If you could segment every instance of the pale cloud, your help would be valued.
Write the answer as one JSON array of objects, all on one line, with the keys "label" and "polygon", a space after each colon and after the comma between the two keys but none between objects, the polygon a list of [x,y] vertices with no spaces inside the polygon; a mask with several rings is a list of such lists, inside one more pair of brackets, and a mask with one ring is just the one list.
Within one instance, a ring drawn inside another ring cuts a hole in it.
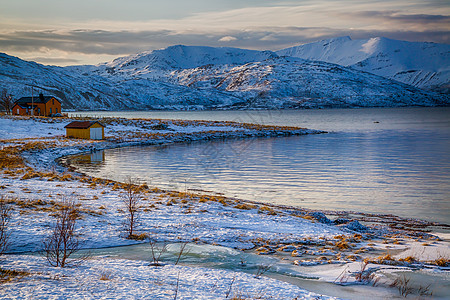
[{"label": "pale cloud", "polygon": [[237,39],[236,37],[230,36],[225,36],[219,39],[220,42],[227,42],[236,41]]},{"label": "pale cloud", "polygon": [[430,41],[444,43],[450,43],[450,11],[443,1],[435,0],[424,1],[414,0],[374,1],[369,0],[361,1],[279,1],[261,0],[265,5],[258,6],[255,0],[252,7],[241,5],[215,11],[201,11],[189,13],[176,18],[155,18],[134,20],[130,17],[119,18],[115,21],[112,17],[84,20],[71,19],[64,22],[53,20],[27,23],[27,21],[14,16],[2,18],[0,22],[0,51],[25,58],[36,58],[39,62],[65,65],[75,63],[99,63],[117,56],[161,48],[176,44],[215,46],[228,46],[264,50],[278,50],[282,48],[333,37],[348,35],[355,39],[378,36],[411,41]]}]

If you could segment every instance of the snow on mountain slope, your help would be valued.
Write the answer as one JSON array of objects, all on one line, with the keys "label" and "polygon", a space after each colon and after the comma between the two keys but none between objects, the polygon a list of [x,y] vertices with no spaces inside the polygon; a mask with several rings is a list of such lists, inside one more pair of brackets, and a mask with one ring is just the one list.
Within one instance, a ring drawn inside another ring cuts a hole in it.
[{"label": "snow on mountain slope", "polygon": [[[153,79],[165,76],[167,71],[179,69],[185,69],[194,68],[206,65],[239,65],[251,62],[260,61],[277,56],[274,52],[266,51],[261,51],[222,47],[218,48],[202,46],[190,46],[176,45],[164,49],[141,53],[116,59],[111,62],[98,65],[95,72],[103,76],[117,76],[146,78]],[[88,67],[90,71],[94,69]]]},{"label": "snow on mountain slope", "polygon": [[46,66],[32,62],[28,62],[15,57],[0,53],[0,77],[1,87],[5,88],[17,98],[30,95],[32,86],[36,95],[40,92],[45,94],[54,95],[61,99],[63,108],[67,109],[100,110],[147,109],[177,109],[203,107],[205,97],[208,97],[206,103],[227,103],[234,98],[231,94],[225,96],[220,93],[206,95],[204,92],[168,82],[151,81],[137,78],[123,79],[119,82],[97,75],[97,67],[87,66],[65,68],[50,66]]},{"label": "snow on mountain slope", "polygon": [[353,40],[348,36],[316,42],[285,49],[276,52],[278,55],[295,57],[312,60],[316,60],[329,62],[351,67],[360,70],[376,74],[424,89],[437,90],[446,92],[450,91],[450,45],[444,44],[400,41],[380,37],[363,40]]},{"label": "snow on mountain slope", "polygon": [[28,62],[15,57],[0,53],[0,81],[5,88],[17,98],[30,95],[32,85],[36,95],[40,92],[45,94],[54,95],[61,99],[63,108],[67,109],[100,110],[147,109],[200,109],[214,105],[230,104],[234,101],[241,101],[234,96],[218,91],[203,91],[172,83],[167,80],[163,81],[148,80],[145,78],[121,76],[116,80],[98,75],[98,66],[80,66],[61,68],[62,67],[46,66],[32,62]]},{"label": "snow on mountain slope", "polygon": [[17,98],[30,95],[33,87],[36,96],[39,92],[50,95],[54,95],[61,99],[64,108],[82,108],[105,109],[116,107],[122,109],[128,107],[113,99],[116,95],[120,100],[121,96],[109,82],[98,76],[86,76],[73,72],[69,72],[64,68],[52,66],[46,66],[33,62],[28,62],[15,57],[0,53],[0,81],[2,84],[2,88],[5,88]]},{"label": "snow on mountain slope", "polygon": [[313,62],[295,58],[280,58],[274,52],[224,48],[174,46],[168,48],[117,59],[111,62],[93,66],[53,67],[26,61],[0,53],[0,80],[5,88],[17,98],[31,94],[32,85],[36,94],[40,92],[57,96],[62,100],[63,108],[98,110],[149,109],[216,109],[330,107],[431,105],[449,105],[450,101],[448,96],[425,91],[361,71],[324,62]]},{"label": "snow on mountain slope", "polygon": [[320,61],[311,61],[287,57],[275,57],[264,61],[251,63],[226,69],[209,66],[178,71],[175,75],[180,84],[192,87],[205,89],[214,88],[223,91],[232,92],[236,95],[240,95],[244,102],[233,104],[237,106],[261,108],[267,107],[272,108],[331,107],[361,107],[384,106],[434,105],[445,104],[432,94],[410,86],[375,75]]}]

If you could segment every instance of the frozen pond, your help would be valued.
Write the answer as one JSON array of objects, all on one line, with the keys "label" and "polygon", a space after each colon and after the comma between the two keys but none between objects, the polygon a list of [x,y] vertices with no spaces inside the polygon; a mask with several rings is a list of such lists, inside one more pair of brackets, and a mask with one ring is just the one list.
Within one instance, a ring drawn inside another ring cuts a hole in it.
[{"label": "frozen pond", "polygon": [[330,131],[326,134],[283,138],[249,139],[201,142],[163,146],[135,147],[108,150],[102,155],[83,157],[73,163],[77,168],[94,176],[122,180],[127,176],[137,177],[152,185],[167,189],[188,190],[206,190],[238,198],[278,204],[284,204],[317,209],[350,210],[373,213],[387,213],[447,223],[450,217],[450,108],[374,108],[369,109],[302,110],[298,111],[210,111],[188,112],[106,112],[72,113],[85,115],[154,118],[228,120],[264,124],[290,125]]},{"label": "frozen pond", "polygon": [[[385,285],[374,286],[370,285],[339,285],[331,282],[346,268],[345,264],[330,264],[315,266],[296,266],[289,261],[276,256],[263,256],[224,247],[209,245],[200,245],[191,243],[186,246],[179,260],[179,264],[191,266],[230,270],[254,274],[262,273],[261,267],[269,267],[261,276],[267,276],[287,282],[317,293],[349,299],[367,299],[367,295],[371,295],[371,299],[384,299],[401,298],[396,288],[390,288]],[[434,299],[445,299],[449,289],[449,284],[445,272],[436,272],[426,271],[390,270],[379,271],[379,273],[388,278],[395,278],[405,273],[411,280],[411,285],[418,286],[432,286]],[[92,250],[91,254],[113,258],[117,258],[147,261],[153,263],[151,246],[145,243],[137,245]],[[182,244],[167,244],[158,261],[163,264],[173,264],[177,261]],[[163,248],[163,244],[157,244],[154,249],[154,255],[158,256]]]}]

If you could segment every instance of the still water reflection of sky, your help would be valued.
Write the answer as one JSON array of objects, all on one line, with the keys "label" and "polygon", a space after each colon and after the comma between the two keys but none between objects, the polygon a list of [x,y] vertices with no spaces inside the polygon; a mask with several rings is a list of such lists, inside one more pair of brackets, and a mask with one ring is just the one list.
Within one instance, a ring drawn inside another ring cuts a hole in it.
[{"label": "still water reflection of sky", "polygon": [[240,112],[186,112],[147,117],[199,119],[228,119],[249,122],[298,126],[331,131],[327,134],[280,138],[266,138],[200,142],[165,146],[132,147],[106,150],[105,154],[95,153],[75,162],[76,166],[95,176],[121,180],[128,176],[137,177],[153,185],[168,189],[198,189],[212,191],[239,198],[271,203],[292,205],[318,209],[349,210],[380,213],[388,213],[450,223],[450,110],[446,108],[408,108],[401,109],[314,110],[306,111]]}]

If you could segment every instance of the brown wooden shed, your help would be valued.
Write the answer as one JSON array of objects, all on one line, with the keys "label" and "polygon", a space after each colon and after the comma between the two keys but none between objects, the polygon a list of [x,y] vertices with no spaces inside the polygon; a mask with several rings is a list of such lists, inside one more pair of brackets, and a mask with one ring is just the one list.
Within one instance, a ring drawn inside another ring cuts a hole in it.
[{"label": "brown wooden shed", "polygon": [[97,121],[74,121],[65,126],[66,130],[66,136],[69,137],[99,140],[104,139],[104,130],[105,126]]}]

